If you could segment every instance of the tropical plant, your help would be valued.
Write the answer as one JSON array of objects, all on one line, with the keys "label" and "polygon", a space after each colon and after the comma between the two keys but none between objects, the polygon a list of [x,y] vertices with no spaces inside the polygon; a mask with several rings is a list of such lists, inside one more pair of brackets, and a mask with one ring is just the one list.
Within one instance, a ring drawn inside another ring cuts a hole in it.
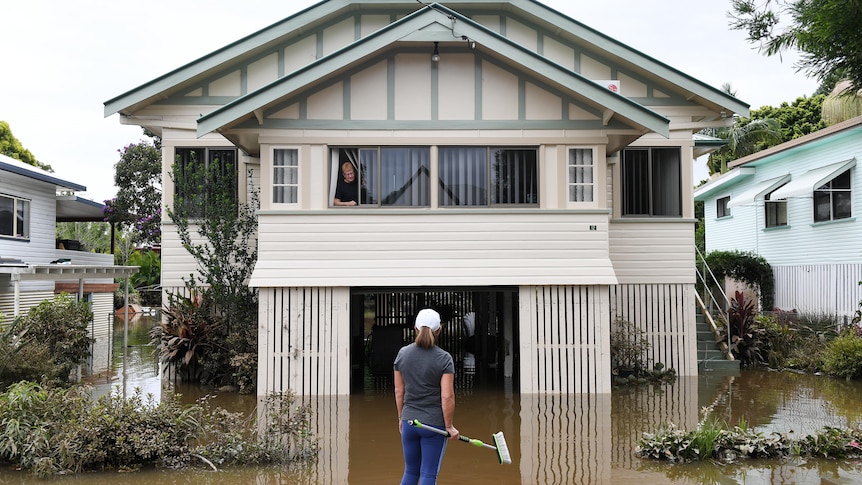
[{"label": "tropical plant", "polygon": [[760,343],[754,327],[756,311],[754,302],[746,298],[743,292],[735,291],[734,296],[731,300],[728,315],[727,329],[730,335],[730,349],[734,356],[744,365],[750,366],[762,362]]},{"label": "tropical plant", "polygon": [[161,279],[161,260],[160,255],[156,251],[143,249],[132,252],[128,261],[128,265],[139,267],[139,271],[134,274],[130,277],[130,283],[141,296],[141,301],[144,305],[151,306],[159,306],[161,303],[160,283]]},{"label": "tropical plant", "polygon": [[216,311],[211,291],[187,285],[187,295],[176,293],[168,293],[168,304],[162,311],[163,320],[150,331],[150,336],[162,365],[174,370],[182,380],[212,383],[219,371],[211,362],[209,355],[216,344],[214,337],[223,321]]}]

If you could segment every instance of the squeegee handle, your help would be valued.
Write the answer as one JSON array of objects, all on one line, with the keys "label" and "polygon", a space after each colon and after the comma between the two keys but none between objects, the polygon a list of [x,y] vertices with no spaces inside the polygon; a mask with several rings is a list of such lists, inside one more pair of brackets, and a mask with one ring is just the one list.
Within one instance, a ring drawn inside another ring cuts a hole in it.
[{"label": "squeegee handle", "polygon": [[[448,431],[442,430],[432,426],[427,426],[423,424],[417,420],[408,420],[408,424],[420,428],[428,430],[443,436],[449,437],[450,435]],[[495,450],[497,449],[495,446],[485,443],[480,440],[476,439],[471,439],[463,435],[459,435],[459,440],[479,447],[484,447]]]}]

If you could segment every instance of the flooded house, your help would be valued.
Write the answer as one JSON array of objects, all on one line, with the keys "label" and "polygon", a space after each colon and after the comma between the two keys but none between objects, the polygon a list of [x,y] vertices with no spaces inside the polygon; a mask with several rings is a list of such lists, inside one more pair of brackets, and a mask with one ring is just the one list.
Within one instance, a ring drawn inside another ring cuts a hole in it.
[{"label": "flooded house", "polygon": [[[611,390],[609,335],[615,322],[626,319],[642,329],[650,343],[649,360],[675,369],[680,376],[696,375],[693,160],[706,149],[693,135],[703,128],[727,126],[734,115],[748,115],[748,105],[534,0],[429,3],[401,0],[325,0],[105,102],[105,116],[119,114],[122,123],[141,126],[161,137],[166,206],[190,188],[174,185],[167,173],[173,168],[196,170],[219,164],[209,175],[233,180],[239,201],[259,192],[258,259],[250,284],[259,290],[259,395],[289,389],[304,395],[346,395],[363,388],[372,377],[390,375],[394,351],[413,338],[413,317],[424,306],[436,307],[445,318],[443,344],[454,356],[459,377],[494,386],[508,386],[520,393],[601,394]],[[196,267],[168,219],[163,223],[162,286],[177,289]]]}]

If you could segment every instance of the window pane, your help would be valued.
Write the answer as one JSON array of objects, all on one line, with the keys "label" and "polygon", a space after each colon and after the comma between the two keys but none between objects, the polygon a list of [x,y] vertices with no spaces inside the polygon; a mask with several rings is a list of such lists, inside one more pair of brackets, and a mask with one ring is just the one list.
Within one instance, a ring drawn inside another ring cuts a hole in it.
[{"label": "window pane", "polygon": [[716,207],[716,218],[726,217],[730,215],[728,204],[731,197],[727,196],[729,197],[724,197],[717,200]]},{"label": "window pane", "polygon": [[518,150],[491,148],[491,204],[538,204],[537,163],[536,150]]},{"label": "window pane", "polygon": [[360,167],[360,185],[362,189],[361,198],[361,204],[377,204],[379,197],[378,189],[379,183],[378,178],[379,178],[377,162],[378,154],[377,149],[363,149],[359,151]]},{"label": "window pane", "polygon": [[16,236],[25,238],[29,237],[28,229],[29,213],[30,201],[20,200],[17,200],[16,229]]},{"label": "window pane", "polygon": [[430,206],[430,150],[426,148],[413,148],[389,147],[381,149],[380,179],[381,199],[381,205],[388,206]]},{"label": "window pane", "polygon": [[680,151],[676,148],[662,148],[653,150],[652,177],[652,184],[653,215],[678,216],[682,215],[681,206],[681,172]]},{"label": "window pane", "polygon": [[13,236],[15,227],[14,219],[14,199],[7,197],[0,197],[0,235]]},{"label": "window pane", "polygon": [[481,147],[445,147],[439,149],[439,191],[438,202],[440,206],[480,206],[487,205],[487,148]]},{"label": "window pane", "polygon": [[650,208],[649,185],[650,181],[649,172],[649,151],[640,149],[625,150],[623,155],[622,176],[623,191],[622,196],[623,215],[650,215]]},{"label": "window pane", "polygon": [[842,219],[851,217],[851,191],[836,191],[832,192],[833,202],[833,219]]},{"label": "window pane", "polygon": [[771,201],[767,200],[765,203],[766,221],[766,227],[787,226],[787,205],[786,201]]},{"label": "window pane", "polygon": [[829,221],[831,213],[831,200],[829,192],[816,191],[814,194],[814,221],[817,222]]},{"label": "window pane", "polygon": [[298,203],[298,150],[294,149],[276,149],[273,153],[273,203]]},{"label": "window pane", "polygon": [[592,149],[569,149],[569,156],[568,164],[569,172],[568,176],[569,190],[569,202],[593,202],[593,153]]}]

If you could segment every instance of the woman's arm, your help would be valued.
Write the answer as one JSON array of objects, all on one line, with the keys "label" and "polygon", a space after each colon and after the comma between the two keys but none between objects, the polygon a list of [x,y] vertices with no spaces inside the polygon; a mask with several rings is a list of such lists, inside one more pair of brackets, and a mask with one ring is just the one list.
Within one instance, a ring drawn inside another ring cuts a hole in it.
[{"label": "woman's arm", "polygon": [[402,415],[404,392],[404,383],[400,371],[396,370],[394,372],[395,398],[398,418],[399,432],[401,431],[402,419]]},{"label": "woman's arm", "polygon": [[441,378],[441,399],[444,422],[447,431],[450,435],[450,439],[458,439],[460,433],[454,426],[455,399],[454,388],[454,374],[448,373],[444,373]]}]

